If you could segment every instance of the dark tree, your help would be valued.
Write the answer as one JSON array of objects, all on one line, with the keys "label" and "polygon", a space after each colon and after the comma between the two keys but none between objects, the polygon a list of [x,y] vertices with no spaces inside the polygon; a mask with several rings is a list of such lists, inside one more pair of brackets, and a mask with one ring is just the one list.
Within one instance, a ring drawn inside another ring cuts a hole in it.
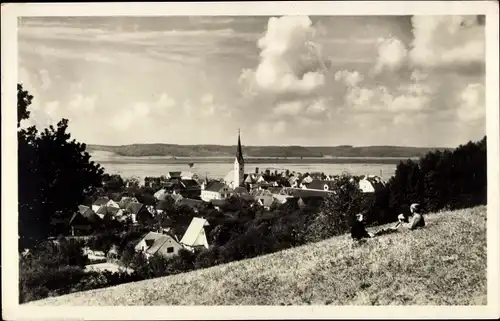
[{"label": "dark tree", "polygon": [[[91,195],[102,182],[103,169],[90,160],[90,156],[86,151],[86,145],[75,141],[67,131],[68,127],[68,120],[62,119],[56,127],[52,126],[39,133],[34,126],[26,129],[18,128],[18,175],[19,225],[20,249],[28,247],[49,236],[51,220],[55,213],[60,213],[68,219],[84,200],[86,196]],[[27,91],[23,91],[22,86],[18,86],[18,114],[22,120],[29,116],[28,108],[32,98]]]},{"label": "dark tree", "polygon": [[22,120],[29,118],[30,114],[30,111],[28,111],[28,107],[31,103],[33,96],[28,93],[28,92],[24,90],[22,84],[18,84],[17,86],[18,106],[18,117],[17,126],[19,127]]}]

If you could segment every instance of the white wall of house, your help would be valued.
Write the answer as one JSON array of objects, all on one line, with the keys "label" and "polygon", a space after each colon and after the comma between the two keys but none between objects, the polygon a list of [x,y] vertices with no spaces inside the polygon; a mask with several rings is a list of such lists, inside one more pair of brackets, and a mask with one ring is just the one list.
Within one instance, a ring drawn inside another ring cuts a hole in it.
[{"label": "white wall of house", "polygon": [[222,200],[230,197],[231,193],[230,189],[226,187],[225,187],[219,191],[215,191],[203,190],[201,192],[201,199],[204,201],[208,202],[211,200]]},{"label": "white wall of house", "polygon": [[367,193],[371,193],[375,192],[374,186],[373,185],[369,180],[363,179],[359,181],[359,188],[363,191],[361,192]]}]

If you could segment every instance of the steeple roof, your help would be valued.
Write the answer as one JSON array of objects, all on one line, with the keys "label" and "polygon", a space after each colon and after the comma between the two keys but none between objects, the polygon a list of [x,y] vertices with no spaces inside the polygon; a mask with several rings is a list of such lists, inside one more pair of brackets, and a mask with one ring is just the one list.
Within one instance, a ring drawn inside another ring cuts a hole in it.
[{"label": "steeple roof", "polygon": [[241,144],[240,135],[240,131],[238,131],[238,141],[237,152],[236,157],[237,159],[240,164],[244,164],[244,160],[243,155]]}]

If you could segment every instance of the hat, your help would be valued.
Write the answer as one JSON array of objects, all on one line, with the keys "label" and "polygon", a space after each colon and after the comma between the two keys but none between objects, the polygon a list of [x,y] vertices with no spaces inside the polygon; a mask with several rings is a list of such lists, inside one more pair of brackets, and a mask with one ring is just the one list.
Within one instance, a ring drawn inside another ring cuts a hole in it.
[{"label": "hat", "polygon": [[420,204],[416,203],[413,203],[410,207],[410,211],[413,213],[419,210],[420,208]]}]

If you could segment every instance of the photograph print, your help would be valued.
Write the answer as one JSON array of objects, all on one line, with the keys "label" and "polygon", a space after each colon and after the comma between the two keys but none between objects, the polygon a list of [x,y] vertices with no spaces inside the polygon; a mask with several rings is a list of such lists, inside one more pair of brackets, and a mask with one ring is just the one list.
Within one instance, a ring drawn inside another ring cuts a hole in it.
[{"label": "photograph print", "polygon": [[487,232],[486,19],[486,15],[337,15],[320,15],[18,16],[17,23],[18,275],[19,307],[52,306],[349,306],[485,306],[489,303],[487,289]]}]

